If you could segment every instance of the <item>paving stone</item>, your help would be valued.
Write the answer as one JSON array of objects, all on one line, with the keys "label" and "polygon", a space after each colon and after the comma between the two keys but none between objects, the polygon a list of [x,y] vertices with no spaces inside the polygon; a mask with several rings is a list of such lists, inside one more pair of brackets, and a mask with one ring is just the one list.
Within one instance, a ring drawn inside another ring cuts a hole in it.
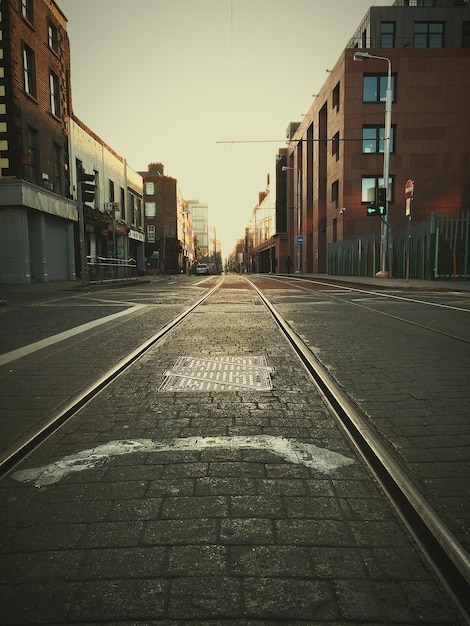
[{"label": "paving stone", "polygon": [[[254,296],[229,286],[137,364],[133,370],[120,377],[27,460],[25,466],[34,468],[110,441],[143,439],[168,443],[189,438],[269,435],[322,447],[355,460],[354,464],[324,473],[300,463],[292,463],[266,449],[209,448],[129,453],[109,458],[40,489],[8,479],[0,484],[0,552],[4,603],[0,623],[70,624],[136,626],[196,624],[242,626],[326,624],[333,626],[378,626],[460,624],[449,600],[368,471],[347,442],[312,386],[308,376]],[[448,459],[435,457],[464,449],[454,445],[465,436],[464,422],[454,421],[452,431],[438,432],[439,417],[422,396],[415,398],[405,375],[391,385],[379,384],[371,396],[361,380],[379,376],[390,361],[373,344],[382,337],[383,328],[375,327],[365,343],[364,330],[332,305],[312,313],[302,299],[292,308],[285,299],[291,318],[339,375],[346,375],[359,402],[387,428],[398,453],[421,467],[429,458],[428,442],[438,447],[431,460],[448,465]],[[194,355],[196,346],[200,355],[263,355],[274,369],[272,392],[158,392],[164,373],[182,355]],[[123,334],[122,345],[103,344],[104,356],[97,366],[126,352],[142,333],[152,333],[177,307],[162,316],[157,306],[105,335]],[[67,363],[86,362],[90,344],[71,347]],[[398,358],[409,339],[401,336],[396,347],[390,337],[390,358]],[[448,484],[435,469],[429,487],[437,492]],[[63,350],[57,350],[49,367],[59,376]],[[461,487],[457,482],[449,492],[448,507],[455,507]],[[409,421],[401,432],[401,412],[407,412]],[[358,341],[368,348],[357,358]],[[450,482],[459,476],[451,472],[445,478]],[[449,447],[437,445],[442,435]],[[416,360],[426,358],[424,349]]]}]

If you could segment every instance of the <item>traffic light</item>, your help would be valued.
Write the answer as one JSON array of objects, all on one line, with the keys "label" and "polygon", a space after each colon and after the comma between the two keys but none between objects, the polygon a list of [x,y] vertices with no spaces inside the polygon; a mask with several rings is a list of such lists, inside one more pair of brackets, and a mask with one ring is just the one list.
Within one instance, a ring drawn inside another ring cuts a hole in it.
[{"label": "traffic light", "polygon": [[84,202],[93,203],[95,196],[95,175],[86,173],[82,170],[80,173],[80,182],[82,193],[82,201]]},{"label": "traffic light", "polygon": [[377,197],[377,205],[380,212],[380,215],[385,215],[387,211],[387,200],[386,189],[382,187],[378,188]]},{"label": "traffic light", "polygon": [[368,216],[374,216],[381,215],[379,207],[374,204],[372,204],[368,206],[366,210]]}]

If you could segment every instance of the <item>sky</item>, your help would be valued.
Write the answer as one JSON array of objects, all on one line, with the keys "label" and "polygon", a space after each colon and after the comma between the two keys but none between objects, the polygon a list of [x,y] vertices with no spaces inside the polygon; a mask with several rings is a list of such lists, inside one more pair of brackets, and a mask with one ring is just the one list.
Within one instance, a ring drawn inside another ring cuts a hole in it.
[{"label": "sky", "polygon": [[271,180],[270,203],[275,203],[275,157],[279,148],[285,147],[286,128],[291,121],[300,121],[327,78],[326,70],[333,67],[371,5],[391,5],[391,0],[131,0],[55,0],[67,19],[71,51],[72,102],[74,114],[126,160],[135,171],[147,171],[149,162],[164,163],[165,174],[177,179],[184,198],[198,200],[209,205],[210,224],[215,227],[225,257],[232,251],[237,239],[242,238],[260,192],[266,189],[268,172]]}]

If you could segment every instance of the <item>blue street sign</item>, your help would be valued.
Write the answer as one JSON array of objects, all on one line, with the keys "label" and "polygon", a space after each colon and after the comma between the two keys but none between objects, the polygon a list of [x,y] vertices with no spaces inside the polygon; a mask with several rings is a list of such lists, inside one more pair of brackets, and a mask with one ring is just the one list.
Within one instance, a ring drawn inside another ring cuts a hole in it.
[{"label": "blue street sign", "polygon": [[296,243],[303,243],[304,241],[304,237],[302,235],[298,235],[297,237],[296,235]]}]

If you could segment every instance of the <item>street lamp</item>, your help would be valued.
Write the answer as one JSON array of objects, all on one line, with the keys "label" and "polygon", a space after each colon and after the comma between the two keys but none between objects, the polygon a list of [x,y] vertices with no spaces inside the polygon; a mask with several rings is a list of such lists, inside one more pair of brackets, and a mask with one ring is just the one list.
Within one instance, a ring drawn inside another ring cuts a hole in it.
[{"label": "street lamp", "polygon": [[297,226],[296,231],[297,253],[297,266],[296,273],[299,274],[301,273],[301,240],[300,236],[301,232],[301,199],[302,173],[300,169],[295,167],[282,166],[282,171],[297,171]]},{"label": "street lamp", "polygon": [[388,199],[390,160],[391,119],[392,107],[391,65],[391,60],[386,57],[372,55],[366,52],[359,51],[354,53],[353,60],[358,61],[373,59],[387,61],[388,67],[385,109],[385,126],[384,149],[383,182],[386,200],[385,204],[387,211],[381,218],[380,271],[376,273],[376,277],[388,278],[390,274],[386,269],[387,263],[388,233],[389,224],[388,221]]}]

